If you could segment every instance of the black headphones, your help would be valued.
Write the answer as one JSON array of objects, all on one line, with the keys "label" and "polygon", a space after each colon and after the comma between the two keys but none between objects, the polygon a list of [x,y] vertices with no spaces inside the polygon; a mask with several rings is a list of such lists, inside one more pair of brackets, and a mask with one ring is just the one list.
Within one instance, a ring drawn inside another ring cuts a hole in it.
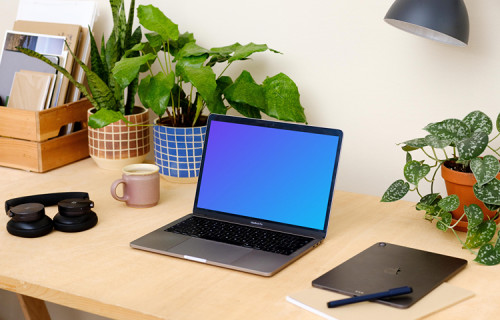
[{"label": "black headphones", "polygon": [[[11,218],[7,225],[7,229],[10,234],[21,237],[30,238],[40,237],[50,233],[53,229],[65,232],[77,232],[86,230],[95,226],[98,220],[97,215],[91,210],[95,205],[89,198],[88,192],[65,192],[63,193],[55,193],[26,196],[12,199],[5,201],[5,206],[6,214]],[[58,212],[52,221],[45,213],[45,206],[50,206],[58,204]]]}]

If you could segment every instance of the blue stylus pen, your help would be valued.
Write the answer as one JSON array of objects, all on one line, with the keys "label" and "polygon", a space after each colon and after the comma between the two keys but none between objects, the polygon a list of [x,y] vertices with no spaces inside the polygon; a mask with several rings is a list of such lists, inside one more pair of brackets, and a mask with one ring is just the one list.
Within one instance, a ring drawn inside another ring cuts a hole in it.
[{"label": "blue stylus pen", "polygon": [[407,286],[391,289],[387,291],[370,294],[359,296],[338,300],[328,302],[327,304],[328,308],[332,308],[340,306],[359,302],[385,298],[407,294],[411,293],[413,291],[411,287]]}]

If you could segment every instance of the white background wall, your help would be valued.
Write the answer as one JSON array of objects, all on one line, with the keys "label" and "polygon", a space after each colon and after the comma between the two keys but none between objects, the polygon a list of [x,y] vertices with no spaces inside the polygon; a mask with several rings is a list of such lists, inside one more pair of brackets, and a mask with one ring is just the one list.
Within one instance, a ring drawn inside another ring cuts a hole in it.
[{"label": "white background wall", "polygon": [[[245,44],[249,42],[264,43],[285,54],[259,53],[250,61],[232,65],[233,74],[238,74],[244,68],[252,72],[256,81],[260,83],[268,76],[283,72],[297,82],[309,124],[343,129],[345,136],[336,189],[380,196],[393,181],[401,177],[405,155],[395,143],[426,135],[421,129],[427,124],[452,117],[462,118],[472,110],[481,109],[495,120],[500,110],[500,96],[497,89],[500,72],[500,43],[497,39],[500,28],[500,2],[495,0],[466,1],[470,22],[470,37],[469,46],[462,48],[445,45],[408,34],[386,24],[382,19],[394,0],[367,1],[363,0],[336,1],[328,0],[254,0],[250,1],[230,0],[190,0],[176,1],[154,0],[137,0],[136,4],[152,4],[161,8],[169,18],[179,25],[180,30],[193,32],[200,45],[207,48],[237,43]],[[13,26],[18,0],[0,0],[0,34]],[[94,28],[96,35],[108,34],[111,27],[111,16],[107,0],[99,0],[100,15]],[[0,320],[5,307],[2,302],[0,309]]]}]

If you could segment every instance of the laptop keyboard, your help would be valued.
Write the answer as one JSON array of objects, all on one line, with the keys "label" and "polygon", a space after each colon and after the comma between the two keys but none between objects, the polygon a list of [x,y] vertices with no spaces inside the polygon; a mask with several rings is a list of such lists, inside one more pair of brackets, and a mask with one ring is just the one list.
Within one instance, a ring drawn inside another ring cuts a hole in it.
[{"label": "laptop keyboard", "polygon": [[285,255],[289,255],[313,240],[310,238],[246,226],[193,216],[169,228],[166,231],[204,239],[266,251]]}]

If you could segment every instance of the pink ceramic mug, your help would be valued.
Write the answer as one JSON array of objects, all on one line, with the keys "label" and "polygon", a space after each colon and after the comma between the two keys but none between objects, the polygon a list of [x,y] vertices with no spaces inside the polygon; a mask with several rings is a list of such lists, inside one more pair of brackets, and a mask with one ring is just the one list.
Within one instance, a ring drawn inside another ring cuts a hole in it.
[{"label": "pink ceramic mug", "polygon": [[[117,200],[126,202],[127,206],[138,208],[145,208],[154,206],[158,203],[159,199],[160,182],[159,175],[159,167],[153,164],[132,164],[125,166],[122,170],[122,179],[119,179],[113,182],[111,186],[111,195]],[[116,190],[119,184],[123,184],[123,196],[120,197],[116,194]]]}]

